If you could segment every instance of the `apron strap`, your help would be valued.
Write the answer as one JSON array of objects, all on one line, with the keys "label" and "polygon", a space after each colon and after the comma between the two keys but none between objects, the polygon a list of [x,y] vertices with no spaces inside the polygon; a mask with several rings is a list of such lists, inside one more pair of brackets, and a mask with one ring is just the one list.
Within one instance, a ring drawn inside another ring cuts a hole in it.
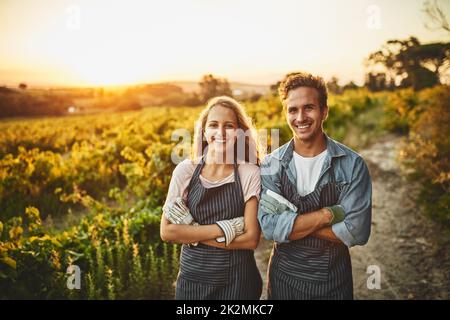
[{"label": "apron strap", "polygon": [[330,169],[328,170],[331,170],[330,175],[330,181],[333,183],[337,182],[336,181],[335,174],[334,170],[333,161],[334,158],[331,158],[330,161]]},{"label": "apron strap", "polygon": [[199,177],[199,176],[204,165],[205,161],[204,159],[205,155],[203,155],[200,159],[200,161],[195,168],[194,172],[189,183],[187,188],[188,192]]}]

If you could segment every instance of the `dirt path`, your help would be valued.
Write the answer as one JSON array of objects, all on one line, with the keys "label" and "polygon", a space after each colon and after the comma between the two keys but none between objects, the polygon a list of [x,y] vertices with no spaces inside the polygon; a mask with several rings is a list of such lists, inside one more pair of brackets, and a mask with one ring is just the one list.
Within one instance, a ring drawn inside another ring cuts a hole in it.
[{"label": "dirt path", "polygon": [[[351,255],[352,259],[355,299],[450,299],[450,250],[449,241],[445,242],[444,231],[440,226],[426,218],[419,210],[414,200],[417,194],[418,186],[406,180],[398,175],[398,165],[396,159],[400,138],[393,136],[387,136],[382,140],[361,152],[369,167],[373,181],[373,210],[372,233],[369,241],[366,246],[351,248]],[[271,243],[267,241],[262,241],[255,254],[257,262],[264,279],[266,274],[268,257],[270,251]],[[367,271],[368,266],[378,266],[381,274],[381,289],[368,289],[367,280],[370,275]],[[262,299],[266,298],[265,290]]]}]

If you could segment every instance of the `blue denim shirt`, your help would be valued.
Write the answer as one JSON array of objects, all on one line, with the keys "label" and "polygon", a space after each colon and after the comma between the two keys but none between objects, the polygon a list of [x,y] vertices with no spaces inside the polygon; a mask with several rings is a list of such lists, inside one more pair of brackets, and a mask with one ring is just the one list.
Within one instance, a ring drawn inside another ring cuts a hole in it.
[{"label": "blue denim shirt", "polygon": [[[366,244],[369,238],[371,229],[372,193],[371,178],[366,164],[360,155],[343,145],[326,136],[327,144],[327,154],[316,187],[326,184],[330,178],[325,172],[329,169],[332,158],[337,183],[341,183],[344,186],[337,203],[345,209],[345,221],[332,225],[332,231],[348,247]],[[297,175],[292,150],[291,140],[265,157],[261,165],[262,195],[269,189],[281,195],[281,180],[280,176],[282,165],[285,169],[287,176],[296,187]],[[286,211],[280,214],[271,214],[263,211],[259,205],[258,216],[262,231],[266,239],[275,241],[280,243],[289,242],[288,238],[292,230],[294,222],[298,214],[292,211]]]}]

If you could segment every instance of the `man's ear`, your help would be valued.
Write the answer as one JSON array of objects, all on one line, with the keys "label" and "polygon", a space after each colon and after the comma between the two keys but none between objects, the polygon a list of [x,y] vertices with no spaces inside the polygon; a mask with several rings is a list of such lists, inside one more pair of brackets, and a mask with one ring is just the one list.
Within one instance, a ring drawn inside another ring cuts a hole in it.
[{"label": "man's ear", "polygon": [[328,112],[329,110],[328,105],[325,105],[322,109],[323,122],[324,121],[326,120],[328,116]]},{"label": "man's ear", "polygon": [[283,101],[282,106],[283,106],[282,110],[284,117],[286,121],[289,121],[288,118],[287,112],[287,108],[285,104],[284,103]]}]

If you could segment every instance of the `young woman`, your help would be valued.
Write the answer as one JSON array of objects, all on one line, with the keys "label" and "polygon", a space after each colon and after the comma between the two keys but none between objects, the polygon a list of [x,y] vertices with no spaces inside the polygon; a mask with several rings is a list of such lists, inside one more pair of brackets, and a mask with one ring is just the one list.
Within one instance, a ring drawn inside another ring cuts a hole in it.
[{"label": "young woman", "polygon": [[176,285],[176,299],[259,299],[262,291],[262,281],[254,257],[254,250],[257,246],[260,238],[260,230],[257,218],[257,214],[260,184],[259,155],[255,131],[242,106],[230,97],[216,97],[210,101],[199,117],[194,139],[193,156],[177,165],[173,173],[161,221],[161,238],[165,241],[169,241],[183,244],[180,259],[180,269]]}]

